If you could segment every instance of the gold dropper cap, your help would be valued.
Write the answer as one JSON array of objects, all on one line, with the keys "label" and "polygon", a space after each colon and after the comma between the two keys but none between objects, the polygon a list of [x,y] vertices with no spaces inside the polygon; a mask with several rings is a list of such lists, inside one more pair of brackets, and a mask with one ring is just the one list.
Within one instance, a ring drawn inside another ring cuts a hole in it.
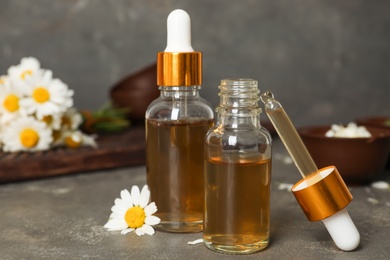
[{"label": "gold dropper cap", "polygon": [[202,85],[202,52],[195,52],[191,44],[191,19],[187,12],[180,9],[176,9],[170,13],[167,19],[167,45],[164,51],[157,54],[157,85],[162,86],[187,86]]},{"label": "gold dropper cap", "polygon": [[332,166],[323,168],[299,181],[293,186],[292,191],[297,201],[301,207],[309,221],[319,221],[333,215],[346,207],[352,200],[352,195],[345,184],[336,167]]},{"label": "gold dropper cap", "polygon": [[202,85],[202,52],[159,52],[157,55],[157,85],[162,86],[185,86]]}]

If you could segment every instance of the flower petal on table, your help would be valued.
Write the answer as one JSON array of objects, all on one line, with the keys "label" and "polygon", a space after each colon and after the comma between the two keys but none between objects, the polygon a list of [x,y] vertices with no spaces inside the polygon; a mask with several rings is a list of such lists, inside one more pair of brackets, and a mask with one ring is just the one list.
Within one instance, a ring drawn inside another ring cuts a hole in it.
[{"label": "flower petal on table", "polygon": [[121,231],[122,236],[123,235],[125,235],[133,231],[135,229],[133,228],[128,228]]},{"label": "flower petal on table", "polygon": [[109,220],[104,226],[106,228],[112,230],[122,230],[127,228],[128,227],[127,223],[123,220],[119,219],[111,219],[113,220]]},{"label": "flower petal on table", "polygon": [[137,228],[135,231],[135,233],[139,236],[141,236],[145,234],[145,233],[141,228]]},{"label": "flower petal on table", "polygon": [[154,227],[152,227],[148,225],[144,224],[140,229],[142,229],[142,231],[149,235],[153,235],[155,232],[153,228]]}]

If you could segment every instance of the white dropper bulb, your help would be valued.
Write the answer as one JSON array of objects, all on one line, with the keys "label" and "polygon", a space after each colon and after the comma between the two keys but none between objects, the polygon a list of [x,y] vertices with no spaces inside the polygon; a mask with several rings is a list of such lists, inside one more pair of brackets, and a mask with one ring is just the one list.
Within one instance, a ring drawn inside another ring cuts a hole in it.
[{"label": "white dropper bulb", "polygon": [[331,236],[337,247],[344,251],[351,251],[357,248],[360,242],[360,235],[357,229],[349,215],[345,208],[331,216],[322,220],[323,223]]},{"label": "white dropper bulb", "polygon": [[191,22],[188,13],[180,9],[176,9],[170,13],[167,19],[167,44],[166,48],[163,52],[194,52],[191,43]]}]

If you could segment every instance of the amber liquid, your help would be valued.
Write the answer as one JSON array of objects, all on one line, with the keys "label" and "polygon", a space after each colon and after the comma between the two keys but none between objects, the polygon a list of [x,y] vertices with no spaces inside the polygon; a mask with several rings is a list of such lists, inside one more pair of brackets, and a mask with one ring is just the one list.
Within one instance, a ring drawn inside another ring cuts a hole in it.
[{"label": "amber liquid", "polygon": [[147,180],[151,193],[151,201],[155,202],[158,210],[155,215],[161,219],[161,221],[157,228],[164,231],[175,232],[201,232],[203,227],[204,189],[204,139],[208,130],[213,124],[213,120],[199,120],[179,122],[165,121],[161,121],[148,119],[146,124],[147,154]]},{"label": "amber liquid", "polygon": [[270,193],[271,163],[270,159],[253,162],[249,162],[241,161],[237,163],[231,163],[223,162],[216,157],[206,162],[205,214],[204,221],[204,241],[207,247],[213,250],[226,253],[237,254],[246,254],[258,251],[266,247],[269,241],[270,219]]}]

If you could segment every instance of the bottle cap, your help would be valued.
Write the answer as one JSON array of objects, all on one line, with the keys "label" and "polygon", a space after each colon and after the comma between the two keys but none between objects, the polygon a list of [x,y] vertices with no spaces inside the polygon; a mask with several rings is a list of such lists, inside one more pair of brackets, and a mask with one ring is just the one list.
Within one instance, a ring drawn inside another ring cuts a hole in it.
[{"label": "bottle cap", "polygon": [[302,179],[293,186],[292,190],[293,194],[304,212],[309,221],[315,221],[322,220],[336,213],[347,206],[352,200],[352,196],[350,192],[336,168],[333,166],[328,166],[317,171],[307,177]]},{"label": "bottle cap", "polygon": [[194,51],[191,45],[191,24],[189,15],[184,10],[176,9],[170,13],[167,19],[167,45],[165,51],[157,53],[157,85],[162,86],[185,86],[202,85],[202,53]]}]

